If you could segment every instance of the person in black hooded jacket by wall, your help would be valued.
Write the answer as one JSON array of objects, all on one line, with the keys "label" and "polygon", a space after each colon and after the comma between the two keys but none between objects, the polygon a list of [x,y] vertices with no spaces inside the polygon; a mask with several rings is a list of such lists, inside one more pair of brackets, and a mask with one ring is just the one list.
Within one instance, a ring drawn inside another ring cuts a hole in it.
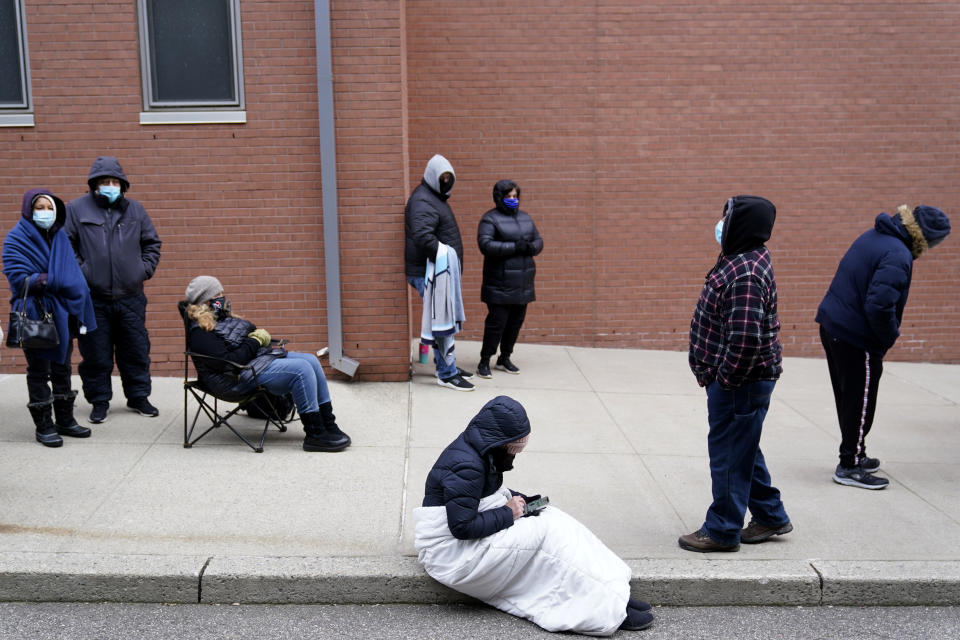
[{"label": "person in black hooded jacket by wall", "polygon": [[495,365],[497,369],[518,375],[519,370],[510,359],[526,314],[527,305],[535,300],[534,280],[536,272],[534,257],[543,250],[543,241],[530,215],[519,208],[521,188],[512,180],[500,180],[493,187],[494,208],[483,214],[478,226],[478,245],[484,258],[481,300],[487,304],[488,312],[485,322],[480,361],[477,367],[477,376],[490,379],[490,358],[500,350],[500,354]]},{"label": "person in black hooded jacket by wall", "polygon": [[98,330],[79,337],[78,344],[82,359],[78,368],[85,398],[93,407],[89,420],[96,424],[106,420],[112,395],[111,376],[115,358],[128,408],[144,416],[155,417],[160,412],[147,400],[151,392],[149,336],[146,327],[146,299],[143,283],[152,277],[160,259],[161,241],[147,212],[140,203],[126,196],[130,184],[116,157],[100,155],[92,164],[88,178],[89,193],[68,203],[65,229],[90,288],[95,308]]},{"label": "person in black hooded jacket by wall", "polygon": [[[412,191],[405,208],[405,274],[408,282],[423,299],[427,288],[426,271],[428,261],[435,261],[441,244],[453,250],[462,268],[463,260],[463,248],[458,224],[448,201],[456,179],[453,167],[444,156],[436,154],[428,161],[421,183]],[[438,385],[467,393],[475,388],[468,380],[473,374],[457,367],[454,331],[433,335],[434,356]]]}]

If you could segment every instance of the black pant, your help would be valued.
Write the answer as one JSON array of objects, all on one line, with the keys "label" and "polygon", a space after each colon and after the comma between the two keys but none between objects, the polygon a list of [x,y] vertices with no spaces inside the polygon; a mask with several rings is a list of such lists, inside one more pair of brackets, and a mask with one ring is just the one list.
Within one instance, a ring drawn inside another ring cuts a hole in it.
[{"label": "black pant", "polygon": [[150,360],[149,355],[150,345],[148,333],[145,326],[145,317],[147,300],[143,293],[113,301],[93,299],[97,329],[78,337],[78,345],[82,358],[78,371],[82,380],[84,396],[88,402],[109,402],[112,397],[111,378],[115,354],[116,365],[120,375],[124,394],[128,399],[149,397],[151,390],[151,381],[149,371]]},{"label": "black pant", "polygon": [[511,355],[524,320],[527,306],[526,304],[501,305],[488,303],[488,314],[485,320],[483,341],[481,351],[481,359],[488,359],[497,353],[498,345],[502,356]]},{"label": "black pant", "polygon": [[39,357],[37,349],[23,349],[26,362],[26,375],[29,403],[34,406],[47,405],[51,404],[51,383],[54,398],[72,398],[71,389],[71,357],[73,348],[72,339],[68,344],[64,363],[58,363]]},{"label": "black pant", "polygon": [[833,389],[842,439],[839,450],[840,463],[844,468],[857,466],[865,455],[865,439],[872,427],[876,406],[878,387],[883,368],[882,357],[862,350],[832,336],[821,326],[820,335],[826,356]]}]

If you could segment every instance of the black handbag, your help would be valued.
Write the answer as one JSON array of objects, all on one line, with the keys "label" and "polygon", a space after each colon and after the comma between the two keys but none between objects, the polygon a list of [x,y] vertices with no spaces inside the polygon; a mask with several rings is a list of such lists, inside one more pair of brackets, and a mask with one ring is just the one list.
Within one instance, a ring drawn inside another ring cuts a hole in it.
[{"label": "black handbag", "polygon": [[9,315],[9,323],[6,342],[6,346],[14,348],[29,349],[48,349],[58,346],[60,342],[52,313],[45,308],[35,297],[33,300],[39,316],[38,320],[30,319],[25,312],[28,298],[27,293],[30,278],[26,278],[21,302],[20,311],[11,311]]}]

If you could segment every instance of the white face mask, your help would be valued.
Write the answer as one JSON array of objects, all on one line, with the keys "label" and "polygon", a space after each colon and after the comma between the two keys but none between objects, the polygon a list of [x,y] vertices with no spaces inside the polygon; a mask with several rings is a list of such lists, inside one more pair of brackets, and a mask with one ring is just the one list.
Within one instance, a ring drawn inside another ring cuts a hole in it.
[{"label": "white face mask", "polygon": [[722,219],[716,223],[715,228],[715,236],[717,243],[722,245],[722,235],[724,223],[724,219]]},{"label": "white face mask", "polygon": [[38,227],[45,230],[51,228],[56,218],[56,211],[52,210],[33,210],[33,220]]}]

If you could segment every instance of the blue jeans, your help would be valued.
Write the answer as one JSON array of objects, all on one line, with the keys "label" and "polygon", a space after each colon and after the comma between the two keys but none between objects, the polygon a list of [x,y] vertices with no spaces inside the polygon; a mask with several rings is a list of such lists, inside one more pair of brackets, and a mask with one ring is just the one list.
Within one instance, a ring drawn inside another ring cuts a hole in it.
[{"label": "blue jeans", "polygon": [[707,512],[703,527],[709,536],[718,543],[729,545],[738,544],[747,507],[756,522],[770,526],[784,524],[790,520],[785,511],[778,489],[773,486],[759,445],[764,418],[767,413],[775,381],[759,381],[745,384],[738,389],[727,391],[714,381],[707,388],[709,433],[708,440],[713,501]]},{"label": "blue jeans", "polygon": [[[458,371],[454,349],[455,345],[454,334],[447,336],[434,336],[434,360],[438,378],[445,379],[456,375]],[[422,299],[425,288],[425,278],[421,277],[407,276],[407,281],[412,287],[416,289]]]},{"label": "blue jeans", "polygon": [[322,367],[315,355],[297,352],[288,352],[287,357],[274,359],[268,366],[258,373],[258,378],[261,385],[276,395],[291,393],[299,414],[318,412],[320,405],[331,401],[326,379]]}]

